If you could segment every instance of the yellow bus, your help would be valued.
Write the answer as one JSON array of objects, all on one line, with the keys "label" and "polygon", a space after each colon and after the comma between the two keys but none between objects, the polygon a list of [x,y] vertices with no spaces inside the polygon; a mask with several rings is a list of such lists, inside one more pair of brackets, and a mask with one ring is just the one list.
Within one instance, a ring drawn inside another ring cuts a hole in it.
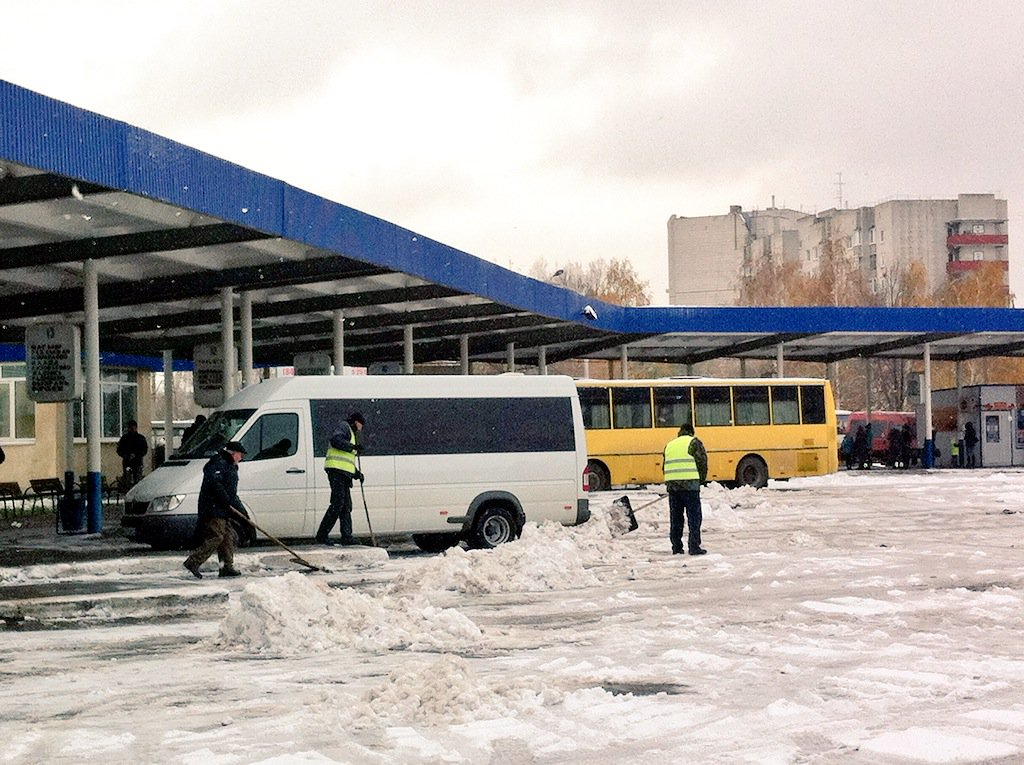
[{"label": "yellow bus", "polygon": [[605,490],[613,486],[663,483],[662,463],[664,446],[677,435],[680,425],[690,421],[709,454],[708,478],[730,486],[746,485],[763,488],[769,480],[831,473],[838,470],[836,409],[828,380],[811,378],[758,378],[728,379],[686,377],[649,380],[577,380],[577,385],[586,432],[590,491]]}]

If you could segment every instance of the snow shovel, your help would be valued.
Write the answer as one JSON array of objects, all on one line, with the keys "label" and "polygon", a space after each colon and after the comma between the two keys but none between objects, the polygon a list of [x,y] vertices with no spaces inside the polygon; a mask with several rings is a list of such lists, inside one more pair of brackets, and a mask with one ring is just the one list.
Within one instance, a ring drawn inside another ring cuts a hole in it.
[{"label": "snow shovel", "polygon": [[236,516],[243,520],[265,536],[278,546],[293,556],[293,561],[312,570],[327,573],[332,573],[327,569],[316,565],[304,559],[295,551],[290,548],[281,541],[262,528],[245,513],[232,506],[230,509]]},{"label": "snow shovel", "polygon": [[[364,510],[371,538],[371,542],[374,547],[377,547],[377,542],[372,527],[368,510],[368,506],[366,501],[364,485],[362,479],[360,479],[360,490],[364,507]],[[362,476],[361,463],[359,453],[356,452],[357,469]]]},{"label": "snow shovel", "polygon": [[655,499],[647,502],[634,510],[632,507],[628,496],[623,496],[613,502],[613,505],[622,508],[629,520],[630,525],[625,534],[635,530],[639,527],[635,514],[636,512],[652,505],[666,498],[668,494],[662,494]]}]

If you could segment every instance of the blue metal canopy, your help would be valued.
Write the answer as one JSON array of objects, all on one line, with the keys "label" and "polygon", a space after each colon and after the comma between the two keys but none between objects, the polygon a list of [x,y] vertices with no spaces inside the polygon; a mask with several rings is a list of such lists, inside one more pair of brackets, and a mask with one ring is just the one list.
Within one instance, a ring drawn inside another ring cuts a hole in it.
[{"label": "blue metal canopy", "polygon": [[630,358],[689,363],[720,357],[774,358],[780,342],[791,360],[831,361],[860,356],[920,357],[927,342],[935,359],[1024,354],[1024,315],[1016,309],[960,308],[631,308],[611,305],[511,271],[414,232],[141,129],[0,81],[0,342],[22,343],[25,326],[44,317],[83,321],[82,263],[88,258],[98,263],[101,343],[104,351],[155,355],[170,349],[178,360],[190,358],[195,344],[219,340],[219,291],[226,286],[253,295],[255,362],[289,364],[295,353],[331,349],[332,311],[344,310],[346,361],[356,365],[402,358],[405,326],[413,326],[416,362],[458,358],[461,338],[467,336],[472,360],[504,359],[508,343],[515,343],[517,361],[535,360],[543,346],[548,362],[568,358],[618,358],[620,345],[628,344]]}]

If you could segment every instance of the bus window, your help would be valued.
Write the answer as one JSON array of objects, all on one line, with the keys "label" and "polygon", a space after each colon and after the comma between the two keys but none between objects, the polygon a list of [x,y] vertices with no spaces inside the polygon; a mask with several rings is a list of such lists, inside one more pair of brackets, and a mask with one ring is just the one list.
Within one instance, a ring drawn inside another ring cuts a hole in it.
[{"label": "bus window", "polygon": [[728,425],[732,425],[731,398],[731,388],[727,386],[716,386],[712,387],[698,387],[694,389],[695,427]]},{"label": "bus window", "polygon": [[801,398],[801,408],[802,422],[805,424],[822,424],[826,422],[825,401],[824,391],[823,387],[815,386],[800,386]]},{"label": "bus window", "polygon": [[656,427],[678,427],[686,423],[692,423],[691,398],[691,387],[656,387],[654,391],[654,406]]},{"label": "bus window", "polygon": [[733,390],[735,405],[736,425],[766,425],[770,423],[769,399],[767,386],[735,386]]},{"label": "bus window", "polygon": [[612,388],[612,398],[615,428],[648,428],[652,427],[651,408],[651,389],[647,387],[636,387],[634,388]]},{"label": "bus window", "polygon": [[800,424],[799,415],[797,386],[771,386],[772,404],[772,418],[774,424]]},{"label": "bus window", "polygon": [[609,429],[611,425],[610,416],[609,393],[608,388],[602,387],[579,387],[578,391],[585,429]]}]

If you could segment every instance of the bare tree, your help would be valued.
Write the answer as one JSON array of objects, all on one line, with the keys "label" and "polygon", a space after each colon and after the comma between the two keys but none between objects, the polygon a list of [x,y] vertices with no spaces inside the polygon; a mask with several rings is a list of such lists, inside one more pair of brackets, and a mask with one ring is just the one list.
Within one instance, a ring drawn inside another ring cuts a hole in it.
[{"label": "bare tree", "polygon": [[619,305],[634,306],[650,305],[651,295],[649,282],[641,279],[632,264],[625,258],[608,260],[600,259],[585,264],[570,262],[555,270],[543,259],[536,261],[529,269],[528,276],[569,288],[581,294]]}]

